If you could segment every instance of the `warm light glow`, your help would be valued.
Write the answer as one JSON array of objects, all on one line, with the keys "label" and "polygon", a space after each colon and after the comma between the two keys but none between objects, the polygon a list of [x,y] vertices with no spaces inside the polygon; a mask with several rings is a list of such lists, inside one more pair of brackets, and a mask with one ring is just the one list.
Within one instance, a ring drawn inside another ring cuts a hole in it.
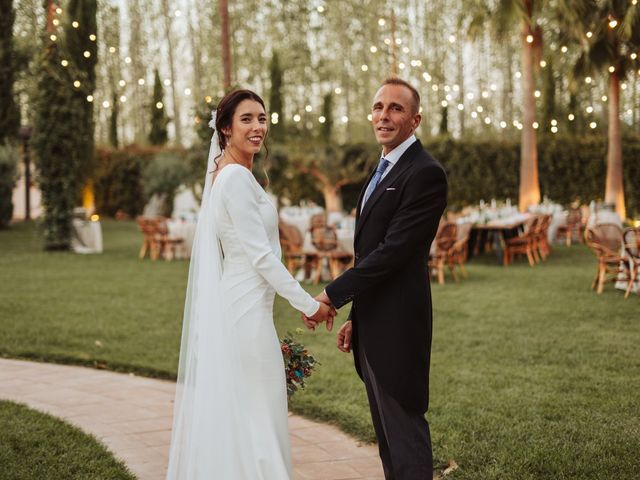
[{"label": "warm light glow", "polygon": [[505,121],[501,121],[500,123],[500,127],[504,129],[505,128],[507,127],[507,123]]},{"label": "warm light glow", "polygon": [[340,87],[336,87],[334,91],[336,93],[334,94],[340,95],[342,93],[342,89]]},{"label": "warm light glow", "polygon": [[139,78],[141,79],[138,79],[138,85],[142,86],[143,85],[145,84],[145,80],[143,78]]},{"label": "warm light glow", "polygon": [[606,102],[608,98],[607,97],[606,95],[603,95],[601,98],[602,101],[605,102]]},{"label": "warm light glow", "polygon": [[620,87],[622,90],[626,90],[627,86],[627,84],[626,83],[622,83],[620,86]]},{"label": "warm light glow", "polygon": [[320,122],[318,123],[324,124],[326,122],[326,118],[324,116],[320,116],[318,120]]},{"label": "warm light glow", "polygon": [[86,98],[88,102],[93,102],[94,98],[92,95],[88,95]]},{"label": "warm light glow", "polygon": [[591,84],[592,82],[592,78],[588,76],[585,78],[585,82],[588,84]]},{"label": "warm light glow", "polygon": [[558,132],[558,128],[556,126],[552,126],[551,128],[551,132],[555,134],[556,133]]},{"label": "warm light glow", "polygon": [[588,38],[591,38],[593,34],[591,31],[589,31],[586,33],[586,37]]},{"label": "warm light glow", "polygon": [[396,45],[400,45],[402,44],[402,40],[400,38],[396,38],[395,41]]},{"label": "warm light glow", "polygon": [[537,99],[538,98],[541,96],[541,92],[538,90],[537,89],[534,93],[534,95]]},{"label": "warm light glow", "polygon": [[478,112],[481,113],[483,112],[483,108],[482,106],[478,106],[477,109]]},{"label": "warm light glow", "polygon": [[368,121],[372,121],[372,114],[368,114],[367,117]]},{"label": "warm light glow", "polygon": [[477,111],[476,113],[475,111],[471,113],[472,118],[474,118],[474,119],[478,117]]},{"label": "warm light glow", "polygon": [[162,109],[163,107],[163,103],[161,102],[157,102],[156,104],[156,108],[158,109]]},{"label": "warm light glow", "polygon": [[593,113],[594,109],[592,106],[589,106],[586,108],[586,112],[590,114]]},{"label": "warm light glow", "polygon": [[317,11],[320,13],[323,13],[324,11],[324,7],[321,5],[317,7]]},{"label": "warm light glow", "polygon": [[64,67],[67,67],[69,63],[66,59],[64,59],[61,61],[61,65]]},{"label": "warm light glow", "polygon": [[532,126],[533,126],[534,129],[538,129],[539,127],[539,123],[537,122],[533,122]]},{"label": "warm light glow", "polygon": [[312,106],[310,105],[306,105],[305,107],[305,111],[307,112],[311,112],[312,110]]},{"label": "warm light glow", "polygon": [[444,100],[441,102],[441,106],[445,108],[448,106],[448,102],[445,100]]},{"label": "warm light glow", "polygon": [[58,26],[60,22],[59,21],[58,19],[54,19],[53,21],[53,25],[56,26]]},{"label": "warm light glow", "polygon": [[609,28],[614,29],[618,24],[617,20],[613,19],[609,22]]},{"label": "warm light glow", "polygon": [[370,49],[371,53],[376,53],[377,51],[377,47],[375,46],[371,46]]},{"label": "warm light glow", "polygon": [[526,40],[528,44],[529,42],[529,44],[533,43],[534,37],[531,35],[527,35]]},{"label": "warm light glow", "polygon": [[391,40],[390,38],[386,38],[385,37],[384,42],[386,45],[390,45],[391,44]]},{"label": "warm light glow", "polygon": [[51,36],[50,34],[50,40],[54,42],[57,40],[57,36],[52,34]]},{"label": "warm light glow", "polygon": [[175,15],[176,17],[180,17],[182,12],[178,9],[175,10]]},{"label": "warm light glow", "polygon": [[62,9],[58,7],[57,9],[56,7],[56,12],[58,15],[62,14]]},{"label": "warm light glow", "polygon": [[463,111],[464,109],[464,105],[462,104],[458,104],[457,107],[459,111]]},{"label": "warm light glow", "polygon": [[84,51],[83,54],[85,58],[89,58],[91,55],[92,54],[88,51]]},{"label": "warm light glow", "polygon": [[597,123],[595,122],[591,122],[589,126],[591,127],[589,128],[595,129],[597,127]]},{"label": "warm light glow", "polygon": [[568,120],[570,121],[574,121],[575,117],[575,115],[571,113],[571,114],[568,115]]},{"label": "warm light glow", "polygon": [[165,86],[170,86],[171,84],[171,80],[169,79],[165,79],[163,82]]},{"label": "warm light glow", "polygon": [[426,71],[424,74],[423,72],[423,77],[426,82],[430,82],[432,79],[432,78]]},{"label": "warm light glow", "polygon": [[89,37],[91,41],[96,41],[96,37],[97,39],[96,35],[92,34]]},{"label": "warm light glow", "polygon": [[114,53],[116,52],[116,48],[112,46],[110,48],[109,46],[109,51],[110,53]]},{"label": "warm light glow", "polygon": [[294,122],[299,122],[301,120],[301,116],[299,114],[295,114],[293,117]]},{"label": "warm light glow", "polygon": [[128,56],[126,57],[125,58],[125,63],[130,64],[132,61],[132,59]]},{"label": "warm light glow", "polygon": [[403,62],[400,62],[398,65],[399,69],[404,70],[406,66]]},{"label": "warm light glow", "polygon": [[521,72],[517,71],[515,74],[515,77],[519,79],[520,77],[521,79]]},{"label": "warm light glow", "polygon": [[109,108],[110,104],[108,101],[104,101],[102,104],[103,108]]},{"label": "warm light glow", "polygon": [[119,86],[122,87],[124,87],[126,85],[126,81],[122,79],[119,82]]},{"label": "warm light glow", "polygon": [[552,126],[557,126],[558,122],[556,121],[558,120],[552,119],[550,123],[551,123]]},{"label": "warm light glow", "polygon": [[545,68],[547,64],[547,62],[543,60],[541,61],[540,62],[540,66],[541,68]]},{"label": "warm light glow", "polygon": [[92,214],[90,218],[91,220],[91,221],[95,222],[99,221],[100,218],[98,214],[93,214],[93,216]]},{"label": "warm light glow", "polygon": [[633,61],[634,60],[637,58],[637,54],[634,52],[635,53],[631,53],[630,57]]},{"label": "warm light glow", "polygon": [[384,18],[380,18],[378,21],[379,26],[384,26],[386,22]]},{"label": "warm light glow", "polygon": [[81,82],[77,80],[76,79],[73,83],[74,87],[79,88],[81,86]]},{"label": "warm light glow", "polygon": [[564,53],[566,53],[568,50],[567,46],[564,46],[564,44],[561,48],[561,52]]},{"label": "warm light glow", "polygon": [[438,91],[439,88],[438,85],[434,84],[433,86],[432,84],[432,90],[434,91]]},{"label": "warm light glow", "polygon": [[347,116],[342,116],[341,119],[343,123],[347,123],[349,120]]},{"label": "warm light glow", "polygon": [[456,39],[455,35],[450,35],[448,39],[450,43],[455,43],[456,41]]},{"label": "warm light glow", "polygon": [[491,125],[491,119],[488,117],[487,116],[484,120],[485,124],[489,125],[490,123]]},{"label": "warm light glow", "polygon": [[79,23],[77,21],[73,21],[72,24],[73,28],[77,28],[76,29],[79,27]]},{"label": "warm light glow", "polygon": [[608,69],[608,70],[610,73],[614,73],[615,72],[615,68],[614,66],[610,66]]},{"label": "warm light glow", "polygon": [[361,67],[361,70],[364,72],[368,71],[368,66],[365,64],[364,63]]},{"label": "warm light glow", "polygon": [[191,94],[192,93],[190,88],[186,88],[184,89],[184,93],[186,96],[190,96]]},{"label": "warm light glow", "polygon": [[120,101],[123,103],[125,103],[127,99],[128,98],[124,95],[120,96]]}]

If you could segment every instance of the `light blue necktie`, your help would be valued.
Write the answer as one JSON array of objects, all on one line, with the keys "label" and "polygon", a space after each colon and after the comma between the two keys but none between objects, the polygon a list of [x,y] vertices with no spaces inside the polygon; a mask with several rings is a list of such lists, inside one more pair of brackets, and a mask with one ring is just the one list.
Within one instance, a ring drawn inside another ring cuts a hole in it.
[{"label": "light blue necktie", "polygon": [[365,193],[362,205],[364,206],[371,195],[375,189],[378,185],[384,173],[389,166],[390,162],[383,157],[382,157],[374,174],[369,184]]}]

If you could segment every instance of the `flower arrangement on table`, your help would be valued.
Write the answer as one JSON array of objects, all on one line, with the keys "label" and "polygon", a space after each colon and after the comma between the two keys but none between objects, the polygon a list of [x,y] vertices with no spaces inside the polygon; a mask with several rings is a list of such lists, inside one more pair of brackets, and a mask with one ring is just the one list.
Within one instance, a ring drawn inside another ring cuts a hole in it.
[{"label": "flower arrangement on table", "polygon": [[[310,354],[304,345],[296,341],[294,335],[288,332],[281,341],[281,349],[283,356],[285,367],[287,390],[287,394],[289,398],[299,389],[305,389],[305,379],[311,375],[313,370],[318,363],[314,357]],[[299,328],[295,330],[297,334],[302,334],[303,330]]]}]

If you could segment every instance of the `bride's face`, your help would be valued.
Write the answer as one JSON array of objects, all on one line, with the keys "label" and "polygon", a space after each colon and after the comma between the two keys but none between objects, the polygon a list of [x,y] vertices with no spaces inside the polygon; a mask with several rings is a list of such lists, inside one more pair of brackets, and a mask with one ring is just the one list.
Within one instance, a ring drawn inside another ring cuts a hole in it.
[{"label": "bride's face", "polygon": [[239,103],[233,116],[231,127],[228,133],[228,137],[227,144],[247,154],[254,154],[258,153],[267,134],[267,116],[265,111],[261,104],[253,100],[247,99]]}]

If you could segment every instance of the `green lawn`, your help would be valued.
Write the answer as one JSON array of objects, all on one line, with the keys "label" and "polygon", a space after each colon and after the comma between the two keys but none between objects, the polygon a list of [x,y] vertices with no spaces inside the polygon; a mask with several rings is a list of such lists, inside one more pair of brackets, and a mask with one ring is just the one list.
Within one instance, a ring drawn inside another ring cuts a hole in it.
[{"label": "green lawn", "polygon": [[118,461],[93,437],[84,433],[79,429],[60,420],[12,402],[0,401],[0,476],[0,480],[83,480],[87,479],[114,480],[134,480],[134,476],[127,469],[122,462]]},{"label": "green lawn", "polygon": [[[588,290],[596,267],[591,253],[582,246],[556,248],[548,261],[532,269],[524,261],[507,268],[499,267],[491,256],[476,259],[467,266],[471,276],[460,284],[433,285],[434,319],[430,420],[436,459],[442,464],[452,457],[461,467],[449,478],[471,480],[500,479],[638,479],[640,470],[640,297],[623,298],[622,293],[609,286],[601,297]],[[0,355],[101,366],[156,376],[175,376],[187,263],[138,261],[137,252],[141,238],[132,222],[103,222],[105,255],[93,256],[41,252],[36,229],[29,225],[15,225],[10,232],[0,230]],[[352,367],[352,360],[334,347],[334,335],[323,331],[303,334],[302,338],[322,364],[310,380],[308,390],[295,395],[291,406],[294,411],[337,424],[363,440],[373,440],[364,391]],[[276,304],[276,323],[281,334],[300,325],[298,314],[280,298]],[[322,287],[308,288],[313,294]]]}]

